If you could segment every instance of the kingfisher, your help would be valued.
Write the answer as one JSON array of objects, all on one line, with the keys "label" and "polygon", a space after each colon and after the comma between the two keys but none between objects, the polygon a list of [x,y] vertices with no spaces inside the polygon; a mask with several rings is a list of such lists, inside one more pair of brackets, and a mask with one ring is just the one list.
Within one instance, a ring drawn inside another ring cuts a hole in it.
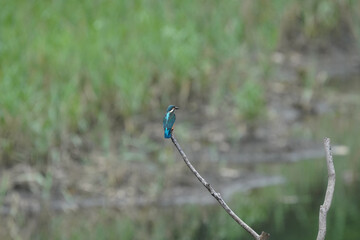
[{"label": "kingfisher", "polygon": [[164,137],[167,138],[171,138],[171,135],[173,130],[173,126],[175,122],[176,119],[175,112],[176,109],[179,109],[179,107],[173,105],[169,105],[167,109],[167,111],[163,119]]}]

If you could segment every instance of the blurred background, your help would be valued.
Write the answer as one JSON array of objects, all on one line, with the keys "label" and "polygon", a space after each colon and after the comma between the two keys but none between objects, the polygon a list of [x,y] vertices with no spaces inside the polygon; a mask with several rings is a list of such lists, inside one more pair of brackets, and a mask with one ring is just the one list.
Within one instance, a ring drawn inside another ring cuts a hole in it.
[{"label": "blurred background", "polygon": [[183,0],[158,1],[154,0],[118,1],[105,0],[85,1],[5,1],[0,3],[0,239],[252,239],[249,235],[228,216],[186,167],[170,140],[163,138],[162,119],[169,104],[180,106],[174,131],[178,141],[199,172],[219,191],[234,211],[258,232],[268,231],[274,239],[316,239],[319,207],[324,198],[327,181],[327,171],[323,143],[323,137],[331,137],[337,178],[333,204],[329,212],[327,240],[357,239],[360,233],[359,181],[360,61],[359,53],[360,35],[360,2],[353,0],[290,0],[200,1]]}]

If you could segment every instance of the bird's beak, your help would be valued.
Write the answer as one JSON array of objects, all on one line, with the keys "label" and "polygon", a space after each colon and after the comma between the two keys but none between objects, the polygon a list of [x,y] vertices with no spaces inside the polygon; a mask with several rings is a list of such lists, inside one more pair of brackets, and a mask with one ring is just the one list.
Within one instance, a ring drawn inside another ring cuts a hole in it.
[{"label": "bird's beak", "polygon": [[180,108],[176,106],[173,108],[178,109]]}]

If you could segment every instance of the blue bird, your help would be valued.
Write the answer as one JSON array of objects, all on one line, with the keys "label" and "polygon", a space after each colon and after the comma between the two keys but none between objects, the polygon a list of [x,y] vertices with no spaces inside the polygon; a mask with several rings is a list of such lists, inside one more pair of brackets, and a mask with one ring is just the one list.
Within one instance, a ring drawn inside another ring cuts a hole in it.
[{"label": "blue bird", "polygon": [[175,113],[174,113],[176,109],[179,109],[179,107],[173,105],[169,105],[167,109],[167,111],[163,119],[164,137],[167,138],[171,138],[172,130],[173,130],[173,126],[175,122],[176,118]]}]

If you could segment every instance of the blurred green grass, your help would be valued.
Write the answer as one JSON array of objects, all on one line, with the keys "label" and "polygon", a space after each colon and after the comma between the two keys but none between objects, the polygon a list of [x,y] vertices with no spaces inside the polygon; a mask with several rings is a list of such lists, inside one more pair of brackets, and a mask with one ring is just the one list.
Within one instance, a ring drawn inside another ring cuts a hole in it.
[{"label": "blurred green grass", "polygon": [[[355,1],[307,1],[303,9],[297,1],[276,0],[272,1],[228,1],[224,3],[216,1],[165,1],[25,1],[16,0],[1,2],[0,15],[0,164],[12,164],[16,162],[42,163],[52,157],[53,152],[75,136],[91,132],[97,138],[117,127],[126,133],[134,131],[133,120],[135,116],[147,117],[162,113],[164,108],[170,103],[188,104],[192,96],[218,106],[234,101],[241,114],[250,115],[244,119],[255,119],[260,109],[250,109],[245,106],[265,107],[258,101],[264,98],[261,81],[266,80],[269,73],[269,54],[278,47],[285,14],[293,11],[304,18],[303,30],[311,37],[317,29],[331,29],[336,26],[340,10],[353,11],[351,7],[360,5]],[[256,94],[255,99],[245,99],[249,95],[237,90],[247,81],[254,81],[253,76],[257,76]],[[242,99],[249,103],[244,104]]]}]

